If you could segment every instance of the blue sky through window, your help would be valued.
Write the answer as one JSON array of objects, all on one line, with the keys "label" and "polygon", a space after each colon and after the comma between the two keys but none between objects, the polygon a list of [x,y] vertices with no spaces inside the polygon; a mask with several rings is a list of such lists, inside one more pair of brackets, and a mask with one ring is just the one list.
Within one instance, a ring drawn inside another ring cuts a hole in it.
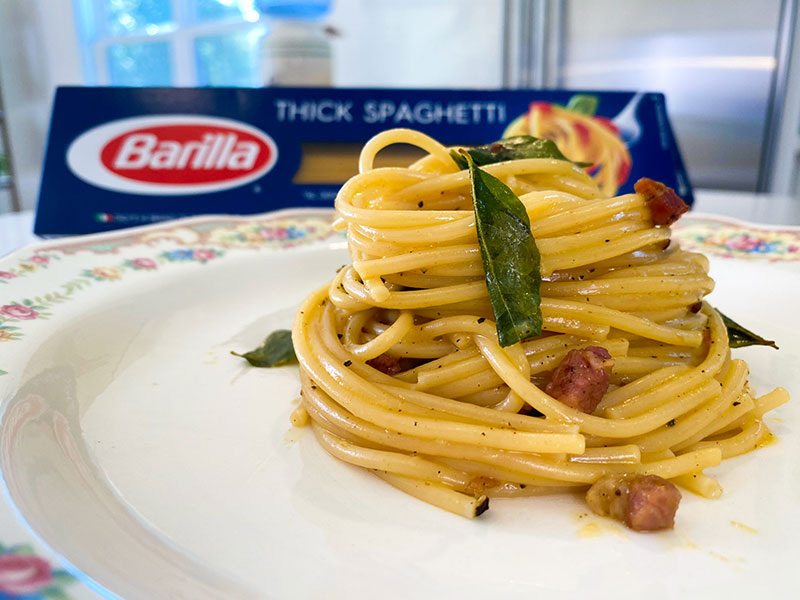
[{"label": "blue sky through window", "polygon": [[197,37],[195,41],[195,51],[197,75],[197,86],[237,86],[244,87],[260,85],[259,52],[262,33],[253,29],[218,35]]},{"label": "blue sky through window", "polygon": [[173,3],[169,0],[104,0],[103,5],[105,29],[110,35],[120,35],[130,33],[147,33],[171,24],[174,18],[173,13]]},{"label": "blue sky through window", "polygon": [[91,84],[125,86],[261,86],[259,60],[261,43],[266,27],[254,5],[254,0],[73,0],[77,18],[79,38],[83,53],[86,81]]},{"label": "blue sky through window", "polygon": [[171,71],[170,46],[168,42],[148,42],[144,43],[114,44],[107,47],[107,56],[110,84],[116,86],[171,86],[173,79]]}]

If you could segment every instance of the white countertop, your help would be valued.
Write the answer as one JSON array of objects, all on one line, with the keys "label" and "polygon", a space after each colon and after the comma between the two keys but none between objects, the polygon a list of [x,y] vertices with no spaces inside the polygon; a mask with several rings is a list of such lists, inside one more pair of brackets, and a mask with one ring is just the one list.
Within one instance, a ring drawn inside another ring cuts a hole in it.
[{"label": "white countertop", "polygon": [[[800,199],[780,195],[762,194],[717,190],[696,190],[693,211],[727,216],[753,223],[800,226]],[[42,239],[32,233],[34,214],[31,210],[26,212],[0,214],[0,257],[16,249]]]},{"label": "white countertop", "polygon": [[771,194],[760,194],[719,190],[696,190],[693,211],[731,217],[741,220],[760,224],[800,226],[800,198]]}]

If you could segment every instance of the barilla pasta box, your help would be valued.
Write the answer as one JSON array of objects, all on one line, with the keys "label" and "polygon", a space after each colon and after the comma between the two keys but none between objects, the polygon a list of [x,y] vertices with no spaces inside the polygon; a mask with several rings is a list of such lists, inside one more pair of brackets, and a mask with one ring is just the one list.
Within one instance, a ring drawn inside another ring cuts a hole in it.
[{"label": "barilla pasta box", "polygon": [[[44,235],[89,233],[200,214],[254,214],[287,207],[331,207],[340,185],[357,172],[359,148],[372,136],[386,129],[398,127],[418,129],[449,146],[483,145],[516,135],[553,139],[564,156],[586,168],[606,195],[632,192],[635,181],[644,176],[664,182],[691,204],[692,192],[667,115],[664,96],[658,93],[516,90],[511,91],[284,88],[114,88],[62,87],[56,91],[34,232]],[[380,152],[375,166],[406,165],[424,155],[422,149],[400,145]]]}]

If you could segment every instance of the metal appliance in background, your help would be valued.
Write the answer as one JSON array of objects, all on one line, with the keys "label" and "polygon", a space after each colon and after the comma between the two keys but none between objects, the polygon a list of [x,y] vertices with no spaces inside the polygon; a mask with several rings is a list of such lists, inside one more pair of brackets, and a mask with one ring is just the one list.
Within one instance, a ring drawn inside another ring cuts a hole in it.
[{"label": "metal appliance in background", "polygon": [[652,89],[665,92],[670,113],[694,186],[800,195],[797,177],[798,166],[800,106],[800,42],[797,37],[797,0],[768,0],[736,3],[734,11],[726,0],[677,0],[667,3],[645,3],[634,0],[600,0],[590,3],[567,0],[504,0],[504,85],[509,88]]}]

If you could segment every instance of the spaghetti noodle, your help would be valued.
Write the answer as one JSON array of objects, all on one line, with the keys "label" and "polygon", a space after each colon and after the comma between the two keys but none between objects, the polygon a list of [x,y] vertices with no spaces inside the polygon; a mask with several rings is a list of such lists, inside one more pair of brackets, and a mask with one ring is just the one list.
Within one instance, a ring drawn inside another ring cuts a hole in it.
[{"label": "spaghetti noodle", "polygon": [[[565,160],[523,159],[488,165],[483,169],[506,183],[524,204],[541,257],[543,335],[504,348],[499,344],[476,236],[469,172],[459,170],[446,148],[420,132],[398,129],[380,133],[366,144],[360,157],[360,173],[344,185],[337,198],[338,226],[346,228],[352,262],[305,300],[296,317],[292,339],[301,366],[302,405],[291,417],[297,425],[309,420],[321,445],[336,458],[368,469],[402,491],[460,515],[472,517],[486,509],[489,496],[521,496],[584,488],[610,474],[659,475],[708,498],[720,494],[721,487],[702,470],[756,447],[767,433],[762,414],[789,399],[781,387],[759,398],[748,384],[747,364],[730,356],[726,329],[718,313],[701,300],[713,287],[706,258],[669,245],[670,229],[653,225],[645,200],[639,193],[607,198],[585,172]],[[543,391],[553,371],[571,350],[600,345],[615,359],[609,389],[591,415],[572,408]],[[396,143],[416,145],[429,154],[407,168],[372,168],[378,151]]]}]

